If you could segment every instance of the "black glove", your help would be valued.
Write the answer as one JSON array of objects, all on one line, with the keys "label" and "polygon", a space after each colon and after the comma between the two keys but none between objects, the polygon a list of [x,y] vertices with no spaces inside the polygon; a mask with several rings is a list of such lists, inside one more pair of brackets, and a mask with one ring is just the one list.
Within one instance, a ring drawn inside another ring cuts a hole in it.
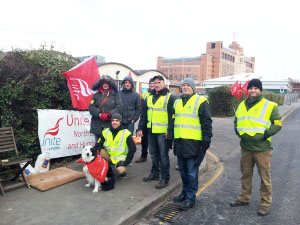
[{"label": "black glove", "polygon": [[201,144],[202,151],[206,151],[209,147],[210,146],[210,142],[202,141]]},{"label": "black glove", "polygon": [[266,140],[271,136],[268,131],[269,130],[265,130],[264,133],[264,140]]},{"label": "black glove", "polygon": [[168,149],[172,149],[173,147],[173,140],[169,139],[164,140],[166,141],[166,145]]},{"label": "black glove", "polygon": [[116,168],[122,166],[126,166],[125,163],[125,161],[120,161],[116,164]]}]

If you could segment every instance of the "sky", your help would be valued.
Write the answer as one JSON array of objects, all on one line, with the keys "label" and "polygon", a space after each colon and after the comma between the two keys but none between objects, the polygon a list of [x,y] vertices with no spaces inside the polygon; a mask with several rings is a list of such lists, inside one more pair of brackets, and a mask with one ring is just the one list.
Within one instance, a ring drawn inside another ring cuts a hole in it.
[{"label": "sky", "polygon": [[300,17],[299,8],[296,0],[254,0],[250,1],[238,0],[213,0],[209,1],[195,0],[58,0],[0,0],[0,50],[9,51],[16,48],[27,49],[36,49],[45,44],[49,46],[53,45],[55,50],[65,52],[74,56],[99,55],[104,56],[107,62],[115,62],[122,63],[135,70],[150,69],[156,69],[157,57],[188,57],[199,56],[206,52],[206,42],[223,41],[223,46],[228,47],[235,39],[244,49],[245,56],[255,56],[255,73],[275,79],[283,79],[290,78],[300,80]]}]

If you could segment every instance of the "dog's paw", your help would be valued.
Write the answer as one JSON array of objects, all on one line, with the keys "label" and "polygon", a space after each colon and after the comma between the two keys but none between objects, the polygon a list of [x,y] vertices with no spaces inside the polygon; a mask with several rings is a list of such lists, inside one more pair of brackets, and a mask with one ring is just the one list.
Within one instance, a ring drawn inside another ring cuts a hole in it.
[{"label": "dog's paw", "polygon": [[92,184],[89,183],[85,184],[85,187],[90,187],[91,185]]},{"label": "dog's paw", "polygon": [[98,188],[93,188],[95,189],[91,192],[96,193],[98,192]]}]

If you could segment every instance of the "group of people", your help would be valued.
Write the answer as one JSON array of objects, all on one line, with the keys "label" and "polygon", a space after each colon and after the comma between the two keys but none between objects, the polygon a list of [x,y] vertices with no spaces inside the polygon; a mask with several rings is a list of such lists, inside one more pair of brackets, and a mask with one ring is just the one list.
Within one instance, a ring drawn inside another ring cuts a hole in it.
[{"label": "group of people", "polygon": [[[126,177],[126,168],[131,162],[136,151],[136,147],[132,138],[135,122],[140,119],[138,126],[138,134],[142,139],[142,153],[135,163],[141,163],[147,161],[148,149],[152,160],[152,166],[150,174],[142,179],[146,182],[157,181],[155,188],[160,189],[168,187],[170,178],[170,170],[169,149],[174,148],[174,154],[176,154],[179,171],[182,181],[182,192],[173,198],[174,202],[179,203],[180,210],[187,210],[195,206],[196,194],[198,187],[198,175],[199,167],[210,145],[212,136],[212,122],[208,99],[196,93],[194,79],[187,78],[182,81],[182,95],[178,97],[171,94],[165,86],[164,77],[158,74],[149,80],[149,91],[144,91],[141,97],[134,89],[134,83],[131,77],[125,77],[121,84],[122,88],[119,92],[115,81],[110,77],[104,75],[94,83],[92,89],[96,91],[90,103],[89,110],[92,116],[90,133],[95,134],[97,149],[101,149],[100,155],[113,165],[122,178]],[[256,163],[261,179],[261,207],[258,212],[259,215],[267,215],[272,198],[271,193],[270,160],[272,152],[271,137],[281,129],[281,119],[277,108],[277,104],[262,98],[262,84],[260,80],[252,79],[248,85],[249,97],[238,106],[234,122],[236,134],[241,138],[241,152],[242,190],[238,198],[229,205],[233,207],[248,205],[251,197],[253,168]]]}]

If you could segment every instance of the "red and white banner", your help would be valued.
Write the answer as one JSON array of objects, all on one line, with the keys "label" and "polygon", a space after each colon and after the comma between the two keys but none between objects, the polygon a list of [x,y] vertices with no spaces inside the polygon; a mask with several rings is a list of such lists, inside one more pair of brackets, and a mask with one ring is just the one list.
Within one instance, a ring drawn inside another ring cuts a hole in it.
[{"label": "red and white banner", "polygon": [[89,132],[90,128],[91,114],[87,111],[81,111],[59,110],[52,110],[48,109],[46,110],[38,110],[38,133],[40,144],[42,154],[49,152],[51,158],[56,158],[75,155],[81,154],[83,147],[88,145],[95,146],[95,136]]},{"label": "red and white banner", "polygon": [[95,92],[90,89],[95,81],[100,78],[98,67],[96,62],[95,57],[91,57],[74,67],[68,71],[63,73],[63,76],[66,78],[70,93],[73,107],[79,109],[88,109],[90,101],[92,97]]}]

